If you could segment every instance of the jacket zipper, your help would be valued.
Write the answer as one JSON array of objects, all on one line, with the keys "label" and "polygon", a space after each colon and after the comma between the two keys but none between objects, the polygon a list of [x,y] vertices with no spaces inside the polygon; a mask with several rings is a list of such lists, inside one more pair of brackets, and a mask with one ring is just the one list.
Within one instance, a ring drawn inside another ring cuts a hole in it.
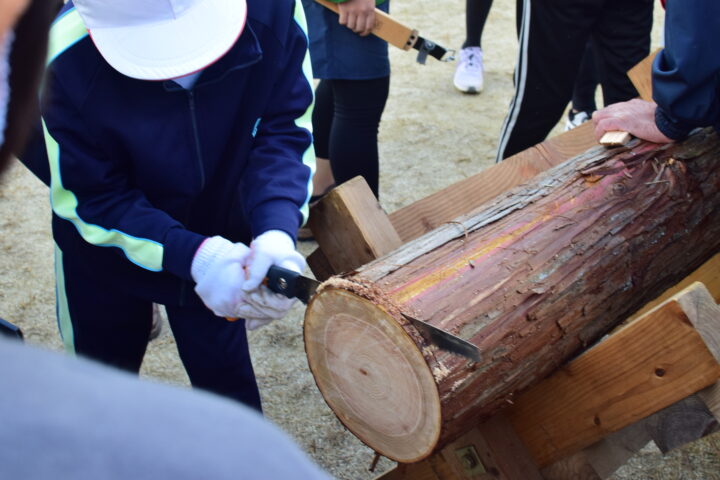
[{"label": "jacket zipper", "polygon": [[200,144],[196,115],[196,109],[194,91],[189,89],[188,94],[192,125],[193,129],[194,141],[196,152],[196,159],[198,164],[200,176],[200,191],[204,188],[205,181],[204,168]]},{"label": "jacket zipper", "polygon": [[[200,181],[200,190],[204,189],[205,179],[204,168],[197,123],[195,97],[193,89],[187,91],[191,116],[192,129],[193,129],[194,142],[196,153],[196,161],[198,166]],[[181,285],[179,302],[181,306],[184,306],[187,289],[189,281],[182,281]],[[187,225],[189,219],[189,215],[184,223]]]}]

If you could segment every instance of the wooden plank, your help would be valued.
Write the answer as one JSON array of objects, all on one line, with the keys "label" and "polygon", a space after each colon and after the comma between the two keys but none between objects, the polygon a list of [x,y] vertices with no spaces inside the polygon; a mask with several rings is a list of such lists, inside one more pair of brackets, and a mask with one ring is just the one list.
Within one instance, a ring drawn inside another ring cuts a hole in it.
[{"label": "wooden plank", "polygon": [[[675,297],[619,331],[520,396],[508,413],[511,422],[540,467],[547,466],[567,455],[591,445],[605,436],[678,401],[699,390],[715,383],[720,377],[720,366],[699,334],[688,321],[688,315],[697,315],[691,308],[687,313]],[[691,287],[691,298],[695,298],[696,287]]]},{"label": "wooden plank", "polygon": [[653,101],[652,94],[652,64],[656,56],[661,49],[657,49],[631,69],[626,73],[638,92],[641,99],[648,101]]},{"label": "wooden plank", "polygon": [[698,394],[690,396],[652,415],[609,435],[587,448],[562,459],[543,469],[542,473],[546,480],[569,480],[607,478],[650,442],[654,441],[659,448],[664,453],[715,432],[720,426],[708,411]]},{"label": "wooden plank", "polygon": [[[373,34],[394,46],[404,50],[408,50],[416,43],[418,36],[418,31],[406,26],[383,11],[375,8],[376,24],[372,31]],[[339,8],[337,4],[326,0],[315,0],[316,2],[337,13],[339,12]]]},{"label": "wooden plank", "polygon": [[394,212],[389,215],[393,225],[404,242],[408,242],[464,214],[471,212],[509,189],[527,181],[539,173],[585,151],[597,143],[594,138],[592,126],[587,123],[577,128],[559,135],[536,146],[517,154],[474,175]]},{"label": "wooden plank", "polygon": [[402,241],[362,177],[356,177],[334,189],[313,207],[313,212],[308,223],[319,246],[322,250],[334,272],[350,271],[383,255],[402,245]]},{"label": "wooden plank", "polygon": [[607,131],[600,139],[599,143],[604,146],[622,146],[628,143],[633,137],[627,132],[621,131]]}]

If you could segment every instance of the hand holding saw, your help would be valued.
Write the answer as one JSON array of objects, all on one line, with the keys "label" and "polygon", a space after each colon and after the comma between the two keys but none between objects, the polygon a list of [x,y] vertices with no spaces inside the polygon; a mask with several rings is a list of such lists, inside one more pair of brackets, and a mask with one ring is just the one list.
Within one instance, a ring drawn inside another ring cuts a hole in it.
[{"label": "hand holding saw", "polygon": [[[413,29],[402,24],[386,13],[376,7],[375,11],[376,17],[376,24],[372,31],[373,34],[386,41],[390,44],[403,50],[409,50],[412,48],[418,50],[417,59],[418,63],[424,64],[428,55],[433,57],[441,61],[448,62],[454,60],[454,50],[449,50],[419,35],[417,30]],[[326,0],[314,0],[319,4],[337,13],[339,12],[339,8],[337,4]]]}]

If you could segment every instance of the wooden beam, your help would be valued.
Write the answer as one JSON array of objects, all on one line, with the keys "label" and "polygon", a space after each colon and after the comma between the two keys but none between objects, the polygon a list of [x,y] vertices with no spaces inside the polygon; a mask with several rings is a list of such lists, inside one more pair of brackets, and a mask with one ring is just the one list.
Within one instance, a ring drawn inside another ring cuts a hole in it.
[{"label": "wooden beam", "polygon": [[714,299],[716,303],[720,303],[720,254],[717,254],[681,281],[668,289],[656,299],[648,303],[627,320],[630,322],[643,315],[696,282],[702,283],[707,289]]},{"label": "wooden beam", "polygon": [[[694,285],[614,334],[561,369],[544,381],[518,397],[508,413],[511,422],[540,467],[547,466],[569,454],[591,445],[605,436],[678,401],[697,391],[715,383],[720,377],[720,366],[701,336],[688,319],[704,316],[701,312],[707,311],[707,301],[714,302],[704,289]],[[713,320],[715,329],[720,330],[719,317]]]},{"label": "wooden beam", "polygon": [[657,49],[627,72],[628,76],[638,92],[641,99],[648,101],[653,101],[652,94],[652,65],[655,58],[661,49]]},{"label": "wooden beam", "polygon": [[309,225],[318,244],[327,260],[327,264],[337,273],[350,271],[401,246],[402,242],[391,223],[362,177],[356,177],[330,191],[313,209],[313,215],[310,216]]},{"label": "wooden beam", "polygon": [[390,219],[396,230],[404,242],[408,242],[462,215],[473,211],[492,199],[544,171],[597,145],[593,135],[592,125],[586,123],[577,128],[559,135],[483,170],[479,173],[398,210],[390,214]]}]

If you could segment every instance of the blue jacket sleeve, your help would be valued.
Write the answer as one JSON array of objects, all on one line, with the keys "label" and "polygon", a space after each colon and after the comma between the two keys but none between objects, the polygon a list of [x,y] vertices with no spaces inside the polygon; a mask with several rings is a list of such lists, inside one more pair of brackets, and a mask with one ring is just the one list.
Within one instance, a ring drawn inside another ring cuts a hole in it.
[{"label": "blue jacket sleeve", "polygon": [[720,100],[719,95],[720,77],[720,3],[716,0],[672,0],[667,3],[665,30],[666,47],[656,57],[653,67],[653,96],[658,106],[656,113],[656,123],[661,132],[671,139],[683,139],[693,128],[713,125],[717,126],[720,122]]},{"label": "blue jacket sleeve", "polygon": [[275,229],[285,231],[295,240],[298,228],[307,220],[308,208],[307,203],[311,193],[311,180],[315,167],[315,156],[312,143],[311,120],[313,99],[312,78],[308,48],[307,30],[301,1],[296,0],[295,11],[284,48],[284,57],[280,62],[277,78],[270,103],[258,125],[255,141],[243,181],[243,202],[249,215],[253,236],[257,236],[266,231]]},{"label": "blue jacket sleeve", "polygon": [[133,186],[129,176],[129,167],[115,156],[113,161],[95,141],[93,131],[83,119],[78,109],[63,92],[61,82],[52,77],[52,87],[43,110],[43,125],[50,175],[50,190],[53,212],[59,217],[72,223],[84,240],[99,247],[114,247],[130,261],[143,268],[153,271],[165,270],[190,280],[190,266],[195,251],[205,237],[189,231],[163,211],[153,207],[141,191]]}]

